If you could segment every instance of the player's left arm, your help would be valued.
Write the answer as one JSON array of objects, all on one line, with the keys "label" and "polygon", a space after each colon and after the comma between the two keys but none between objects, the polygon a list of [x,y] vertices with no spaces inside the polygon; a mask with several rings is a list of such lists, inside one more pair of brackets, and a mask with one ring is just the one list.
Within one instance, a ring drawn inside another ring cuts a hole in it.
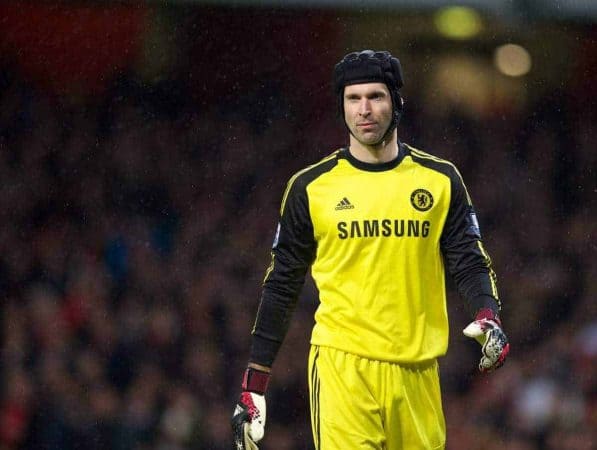
[{"label": "player's left arm", "polygon": [[464,299],[473,320],[463,331],[466,336],[474,338],[482,345],[482,357],[478,368],[483,372],[493,371],[504,363],[510,347],[499,317],[502,305],[498,295],[496,274],[493,269],[491,260],[483,245],[477,218],[469,195],[459,172],[455,168],[451,176],[451,201],[440,244],[448,270],[454,280],[460,294]]}]

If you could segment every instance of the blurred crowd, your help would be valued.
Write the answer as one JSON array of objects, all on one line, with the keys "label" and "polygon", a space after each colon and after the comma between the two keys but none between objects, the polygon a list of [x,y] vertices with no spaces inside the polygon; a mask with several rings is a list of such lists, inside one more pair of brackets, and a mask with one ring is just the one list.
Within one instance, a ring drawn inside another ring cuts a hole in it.
[{"label": "blurred crowd", "polygon": [[[321,107],[327,117],[309,115],[312,99],[304,98],[303,110],[285,107],[284,91],[269,90],[270,97],[199,107],[185,97],[184,86],[145,85],[123,75],[105,94],[88,100],[58,99],[37,89],[7,66],[0,68],[0,266],[0,288],[2,296],[2,390],[0,398],[0,449],[222,450],[231,448],[229,422],[249,353],[249,340],[285,183],[294,171],[325,156],[347,141],[341,123],[334,121],[335,105]],[[444,407],[448,426],[448,449],[587,450],[597,447],[597,318],[594,300],[597,293],[594,232],[597,109],[557,92],[520,112],[481,120],[455,110],[440,114],[418,103],[416,93],[411,93],[399,135],[402,141],[457,163],[473,197],[487,249],[494,262],[504,307],[503,322],[512,344],[511,356],[503,368],[487,377],[476,372],[479,348],[459,332],[468,322],[462,303],[450,285],[451,342],[448,355],[441,360]],[[275,368],[268,399],[268,423],[262,449],[291,450],[311,449],[306,368],[309,335],[317,302],[313,283],[308,280]]]}]

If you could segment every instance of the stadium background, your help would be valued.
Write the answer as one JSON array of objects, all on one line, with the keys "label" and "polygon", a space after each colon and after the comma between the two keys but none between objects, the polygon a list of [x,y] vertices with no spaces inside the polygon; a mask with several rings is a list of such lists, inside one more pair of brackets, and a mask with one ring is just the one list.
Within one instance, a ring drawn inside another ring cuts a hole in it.
[{"label": "stadium background", "polygon": [[[584,1],[468,1],[473,10],[445,10],[446,1],[348,2],[327,0],[298,2],[53,2],[15,1],[0,4],[0,289],[2,301],[2,350],[0,412],[0,449],[95,450],[230,449],[229,420],[248,353],[248,340],[276,222],[277,209],[285,182],[292,173],[345,143],[345,130],[336,117],[330,82],[332,65],[347,52],[365,48],[388,49],[401,58],[405,74],[406,113],[398,134],[403,141],[455,162],[462,171],[477,208],[486,246],[493,258],[505,307],[503,319],[513,347],[506,366],[487,378],[475,372],[479,348],[459,333],[467,321],[461,302],[450,286],[451,344],[441,366],[449,449],[582,450],[597,446],[597,348],[595,222],[597,122],[597,8]],[[305,365],[316,294],[310,281],[305,287],[289,335],[276,362],[268,402],[269,423],[262,449],[295,450],[312,448],[308,419]],[[513,48],[498,62],[496,48],[510,42],[521,46]]]}]

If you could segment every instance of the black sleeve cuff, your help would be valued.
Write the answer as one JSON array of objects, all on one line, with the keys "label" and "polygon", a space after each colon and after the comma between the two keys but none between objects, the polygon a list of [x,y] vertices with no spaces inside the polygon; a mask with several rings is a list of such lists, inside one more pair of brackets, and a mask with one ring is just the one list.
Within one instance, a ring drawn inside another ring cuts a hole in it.
[{"label": "black sleeve cuff", "polygon": [[253,334],[252,337],[252,344],[249,362],[261,365],[268,367],[272,366],[278,351],[282,343]]},{"label": "black sleeve cuff", "polygon": [[480,295],[471,299],[467,302],[470,316],[474,318],[479,310],[484,309],[491,309],[496,316],[499,316],[500,309],[497,301],[494,297],[487,295]]}]

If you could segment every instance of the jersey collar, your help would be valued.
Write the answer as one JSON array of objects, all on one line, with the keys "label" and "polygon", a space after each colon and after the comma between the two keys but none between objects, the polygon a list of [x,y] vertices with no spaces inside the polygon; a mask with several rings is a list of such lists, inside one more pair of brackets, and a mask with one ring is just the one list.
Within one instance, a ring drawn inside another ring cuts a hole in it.
[{"label": "jersey collar", "polygon": [[404,157],[406,152],[403,144],[398,140],[398,156],[392,160],[382,163],[368,163],[359,160],[352,155],[347,147],[341,149],[340,156],[348,160],[351,165],[358,169],[367,171],[378,172],[390,170],[398,166]]}]

